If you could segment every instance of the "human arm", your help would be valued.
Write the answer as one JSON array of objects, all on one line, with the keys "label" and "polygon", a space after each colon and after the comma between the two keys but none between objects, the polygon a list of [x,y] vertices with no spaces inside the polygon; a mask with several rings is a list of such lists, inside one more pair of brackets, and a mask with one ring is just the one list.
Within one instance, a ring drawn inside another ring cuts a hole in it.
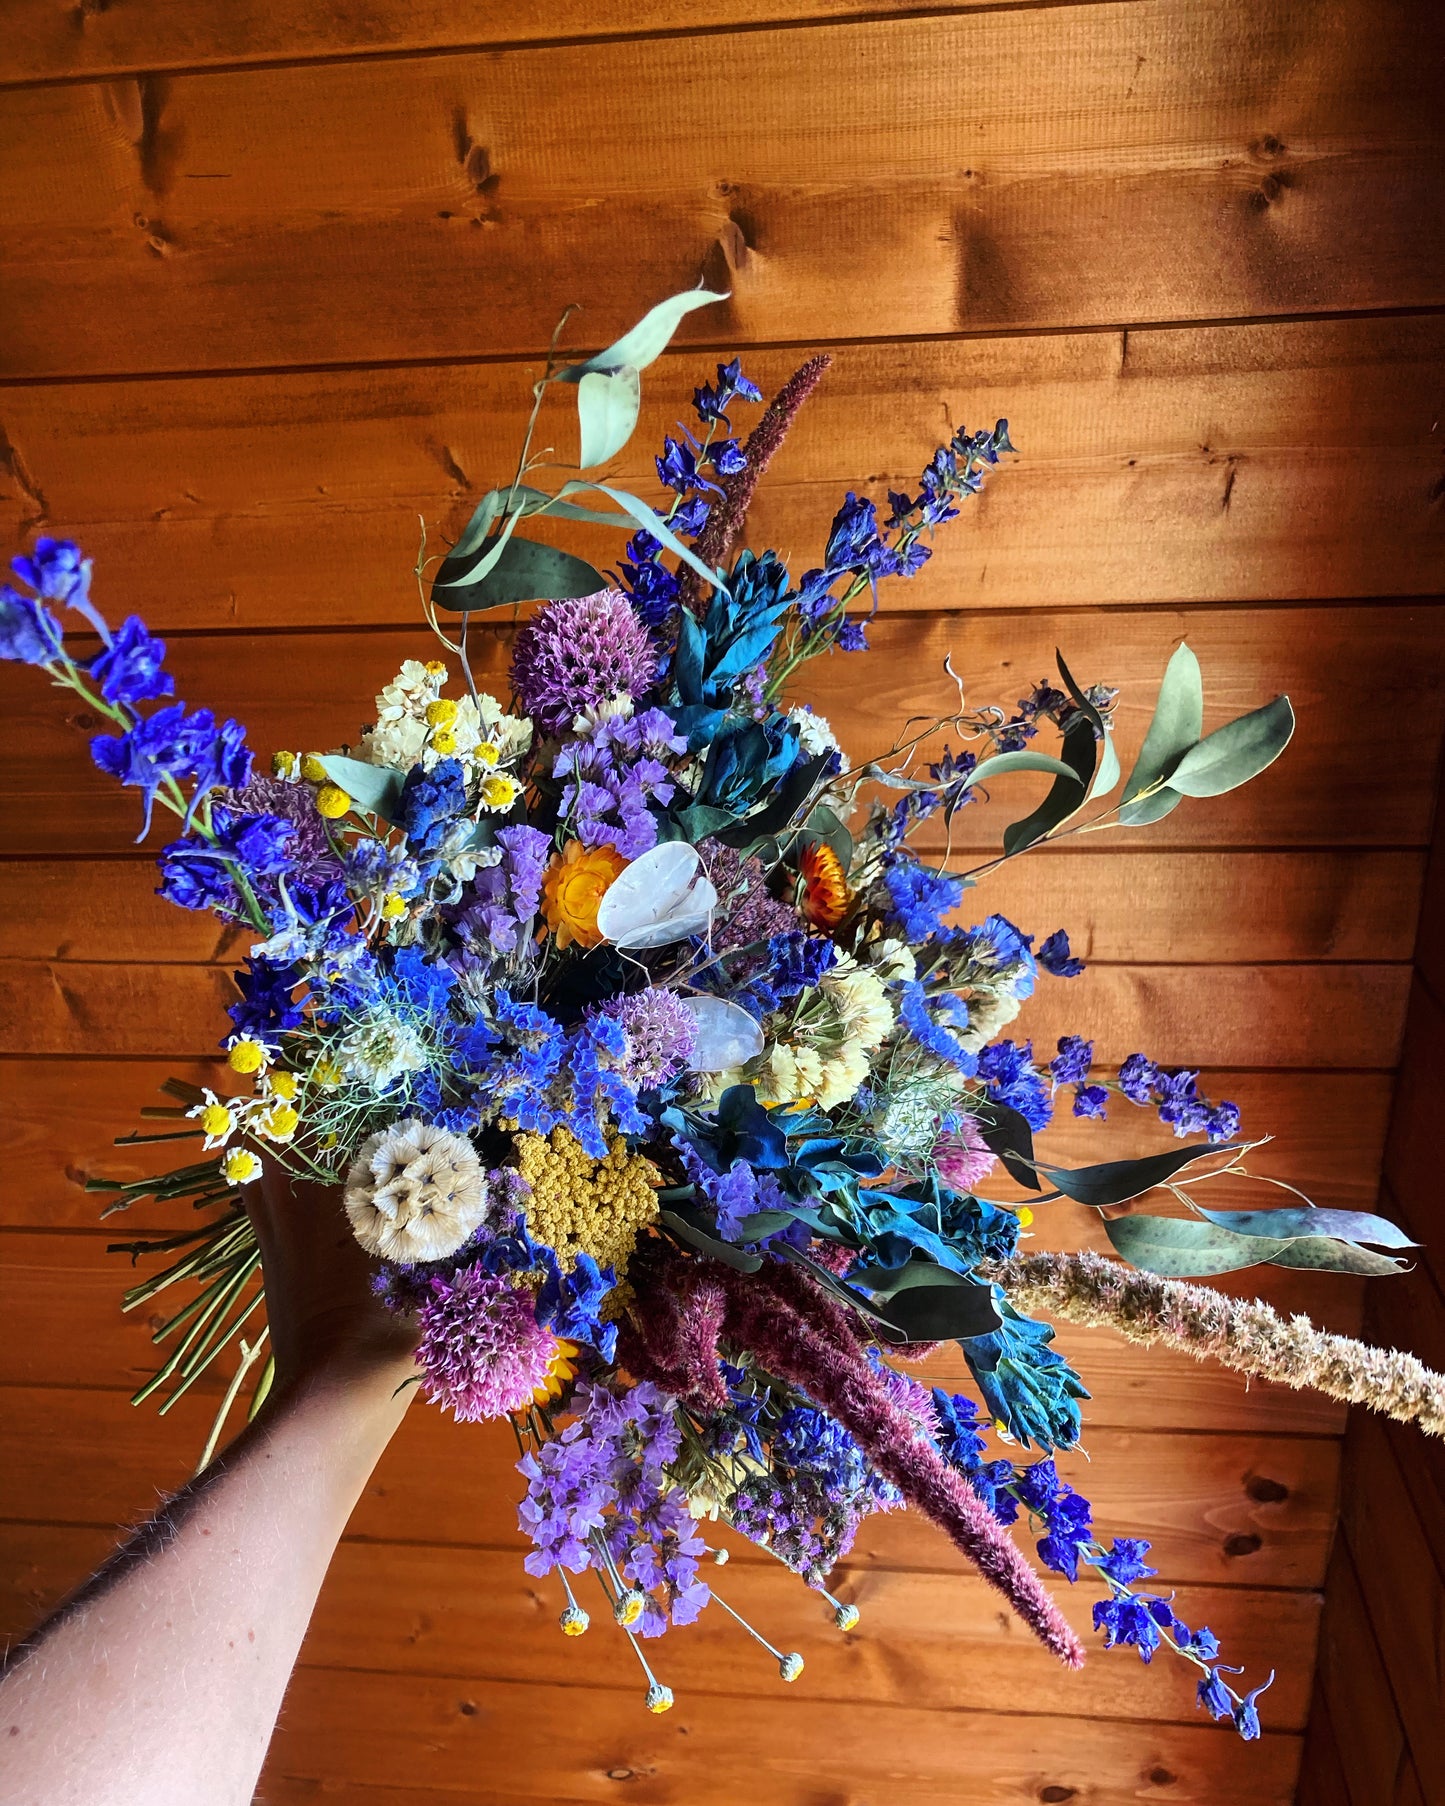
[{"label": "human arm", "polygon": [[286,1686],[331,1557],[357,1499],[411,1401],[413,1335],[370,1294],[370,1269],[331,1192],[288,1183],[271,1162],[252,1211],[262,1252],[276,1381],[257,1420],[117,1552],[96,1577],[23,1644],[0,1681],[0,1806],[242,1806],[251,1800]]}]

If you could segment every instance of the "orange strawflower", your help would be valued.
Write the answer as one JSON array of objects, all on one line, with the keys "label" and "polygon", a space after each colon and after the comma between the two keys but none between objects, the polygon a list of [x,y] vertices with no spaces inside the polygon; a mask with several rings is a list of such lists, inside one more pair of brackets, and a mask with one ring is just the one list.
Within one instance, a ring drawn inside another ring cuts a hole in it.
[{"label": "orange strawflower", "polygon": [[599,945],[602,938],[597,929],[597,915],[602,896],[628,863],[611,844],[589,849],[574,839],[552,860],[543,883],[542,912],[561,949],[574,942],[588,949]]},{"label": "orange strawflower", "polygon": [[799,862],[800,883],[799,906],[809,921],[826,930],[836,928],[846,916],[852,898],[841,863],[831,847],[818,840],[804,849]]}]

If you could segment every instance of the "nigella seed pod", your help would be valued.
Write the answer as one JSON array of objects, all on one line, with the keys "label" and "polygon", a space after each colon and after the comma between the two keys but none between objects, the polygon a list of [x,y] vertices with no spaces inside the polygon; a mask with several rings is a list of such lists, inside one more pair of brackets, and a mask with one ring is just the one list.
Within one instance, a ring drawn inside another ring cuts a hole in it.
[{"label": "nigella seed pod", "polygon": [[617,1623],[625,1628],[635,1625],[641,1616],[646,1604],[646,1594],[634,1588],[621,1593],[617,1599],[614,1608],[614,1616]]},{"label": "nigella seed pod", "polygon": [[779,1664],[781,1677],[784,1682],[790,1683],[796,1680],[802,1672],[804,1667],[804,1658],[799,1652],[789,1652],[781,1657]]},{"label": "nigella seed pod", "polygon": [[656,1715],[670,1710],[674,1704],[674,1695],[672,1689],[654,1680],[650,1685],[646,1697],[646,1708]]},{"label": "nigella seed pod", "polygon": [[559,1617],[559,1624],[564,1634],[570,1637],[580,1636],[588,1630],[590,1623],[589,1613],[575,1604],[570,1604]]}]

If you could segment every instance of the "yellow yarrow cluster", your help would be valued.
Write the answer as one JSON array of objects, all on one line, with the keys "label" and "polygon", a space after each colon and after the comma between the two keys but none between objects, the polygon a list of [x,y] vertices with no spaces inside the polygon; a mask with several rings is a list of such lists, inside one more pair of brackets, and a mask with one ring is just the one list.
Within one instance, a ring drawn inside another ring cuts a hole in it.
[{"label": "yellow yarrow cluster", "polygon": [[611,1140],[605,1160],[593,1160],[568,1130],[559,1125],[547,1138],[527,1132],[515,1137],[517,1169],[532,1191],[525,1208],[527,1229],[533,1237],[554,1249],[564,1270],[572,1270],[581,1251],[621,1274],[643,1229],[656,1219],[659,1207],[655,1195],[660,1176],[650,1159],[629,1152],[621,1137]]}]

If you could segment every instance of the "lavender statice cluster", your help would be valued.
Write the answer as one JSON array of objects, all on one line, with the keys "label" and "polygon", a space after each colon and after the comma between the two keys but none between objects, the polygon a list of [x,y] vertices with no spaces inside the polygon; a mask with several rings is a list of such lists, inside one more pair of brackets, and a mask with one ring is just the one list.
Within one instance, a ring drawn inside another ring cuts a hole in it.
[{"label": "lavender statice cluster", "polygon": [[1073,1113],[1076,1117],[1104,1118],[1111,1094],[1117,1093],[1137,1106],[1154,1108],[1160,1120],[1180,1138],[1203,1133],[1212,1144],[1231,1142],[1241,1130],[1241,1113],[1237,1104],[1226,1100],[1214,1105],[1198,1091],[1199,1070],[1167,1069],[1141,1053],[1131,1054],[1121,1063],[1116,1080],[1103,1082],[1090,1079],[1094,1063],[1094,1042],[1075,1035],[1061,1037],[1048,1069],[1054,1088],[1068,1084],[1074,1086]]},{"label": "lavender statice cluster", "polygon": [[552,774],[563,781],[561,811],[570,830],[585,847],[611,846],[625,859],[634,859],[651,849],[657,842],[657,810],[671,802],[678,788],[665,761],[687,752],[687,742],[676,731],[671,718],[660,709],[647,709],[635,715],[609,715],[559,749]]}]

